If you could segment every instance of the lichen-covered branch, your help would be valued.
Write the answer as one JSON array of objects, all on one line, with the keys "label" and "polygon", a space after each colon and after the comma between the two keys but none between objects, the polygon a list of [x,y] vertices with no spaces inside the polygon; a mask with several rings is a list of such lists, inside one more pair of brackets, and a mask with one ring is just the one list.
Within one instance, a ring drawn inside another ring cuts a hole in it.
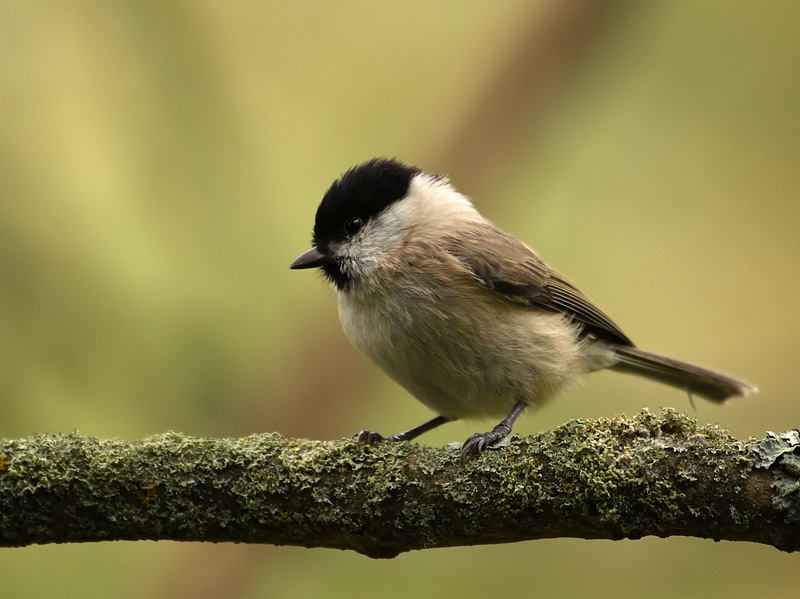
[{"label": "lichen-covered branch", "polygon": [[134,539],[263,543],[351,549],[373,557],[390,557],[412,549],[566,537],[614,539],[678,535],[765,543],[786,551],[800,548],[800,435],[794,431],[756,441],[738,441],[716,427],[700,427],[690,418],[668,409],[657,415],[645,410],[632,418],[571,421],[553,431],[527,437],[514,437],[509,445],[461,465],[459,450],[405,443],[359,446],[353,440],[315,441],[286,439],[277,434],[255,435],[240,439],[198,439],[171,432],[134,442],[85,438],[76,433],[39,435],[25,439],[0,441],[0,546]]}]

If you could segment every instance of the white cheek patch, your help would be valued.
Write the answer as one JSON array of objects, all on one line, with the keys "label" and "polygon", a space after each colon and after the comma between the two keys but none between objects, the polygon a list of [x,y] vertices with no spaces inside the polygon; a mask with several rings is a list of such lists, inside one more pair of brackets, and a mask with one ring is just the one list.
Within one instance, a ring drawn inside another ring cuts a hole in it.
[{"label": "white cheek patch", "polygon": [[350,278],[356,279],[369,276],[381,262],[386,252],[390,252],[402,242],[404,227],[402,221],[397,214],[390,209],[370,220],[358,234],[345,242],[334,243],[330,245],[331,252],[339,258],[342,270]]}]

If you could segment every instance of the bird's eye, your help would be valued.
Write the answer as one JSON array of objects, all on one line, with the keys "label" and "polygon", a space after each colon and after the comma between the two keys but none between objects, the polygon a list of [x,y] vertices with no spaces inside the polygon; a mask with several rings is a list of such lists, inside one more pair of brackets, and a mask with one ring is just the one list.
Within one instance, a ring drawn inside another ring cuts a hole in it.
[{"label": "bird's eye", "polygon": [[346,221],[344,226],[345,230],[348,235],[353,235],[357,233],[362,228],[363,224],[362,220],[357,217],[352,217]]}]

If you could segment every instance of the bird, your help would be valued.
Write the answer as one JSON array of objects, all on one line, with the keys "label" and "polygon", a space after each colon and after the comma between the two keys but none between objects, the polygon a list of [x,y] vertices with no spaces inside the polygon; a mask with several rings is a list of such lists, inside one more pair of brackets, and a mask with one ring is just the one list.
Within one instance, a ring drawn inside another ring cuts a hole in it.
[{"label": "bird", "polygon": [[758,391],[752,383],[703,367],[638,348],[621,328],[572,283],[524,243],[481,215],[466,196],[457,191],[447,176],[428,173],[395,159],[374,158],[349,169],[329,186],[316,211],[311,247],[290,264],[291,269],[319,268],[336,291],[341,327],[354,346],[437,416],[404,432],[387,436],[365,429],[353,436],[362,444],[407,441],[450,421],[493,417],[501,421],[489,431],[472,434],[461,446],[462,461],[476,457],[511,434],[513,424],[526,409],[541,406],[590,372],[606,369],[639,375],[717,402]]}]

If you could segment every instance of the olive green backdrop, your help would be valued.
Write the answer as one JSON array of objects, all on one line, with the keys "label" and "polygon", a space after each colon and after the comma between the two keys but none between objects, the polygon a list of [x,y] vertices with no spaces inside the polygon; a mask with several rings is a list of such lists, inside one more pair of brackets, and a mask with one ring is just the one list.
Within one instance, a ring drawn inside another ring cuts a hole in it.
[{"label": "olive green backdrop", "polygon": [[[352,350],[338,328],[334,295],[315,273],[289,271],[288,264],[308,246],[314,211],[327,186],[346,168],[376,155],[395,156],[428,170],[446,173],[483,213],[526,241],[605,309],[641,346],[721,368],[759,383],[761,394],[720,407],[698,401],[693,411],[684,393],[606,372],[519,423],[517,432],[534,432],[576,417],[601,417],[670,405],[746,437],[800,426],[800,310],[800,3],[713,0],[660,2],[525,1],[353,2],[59,2],[7,0],[0,7],[0,436],[78,429],[84,434],[132,439],[172,429],[195,435],[237,436],[266,430],[310,438],[340,438],[366,427],[393,434],[431,415]],[[274,547],[141,542],[0,549],[0,597],[29,597],[440,597],[487,596],[495,593],[579,597],[793,596],[800,585],[799,559],[767,547],[692,539],[645,539],[633,542],[557,540],[419,552],[381,563],[347,552]],[[438,445],[463,438],[489,422],[445,426],[420,441]]]}]

